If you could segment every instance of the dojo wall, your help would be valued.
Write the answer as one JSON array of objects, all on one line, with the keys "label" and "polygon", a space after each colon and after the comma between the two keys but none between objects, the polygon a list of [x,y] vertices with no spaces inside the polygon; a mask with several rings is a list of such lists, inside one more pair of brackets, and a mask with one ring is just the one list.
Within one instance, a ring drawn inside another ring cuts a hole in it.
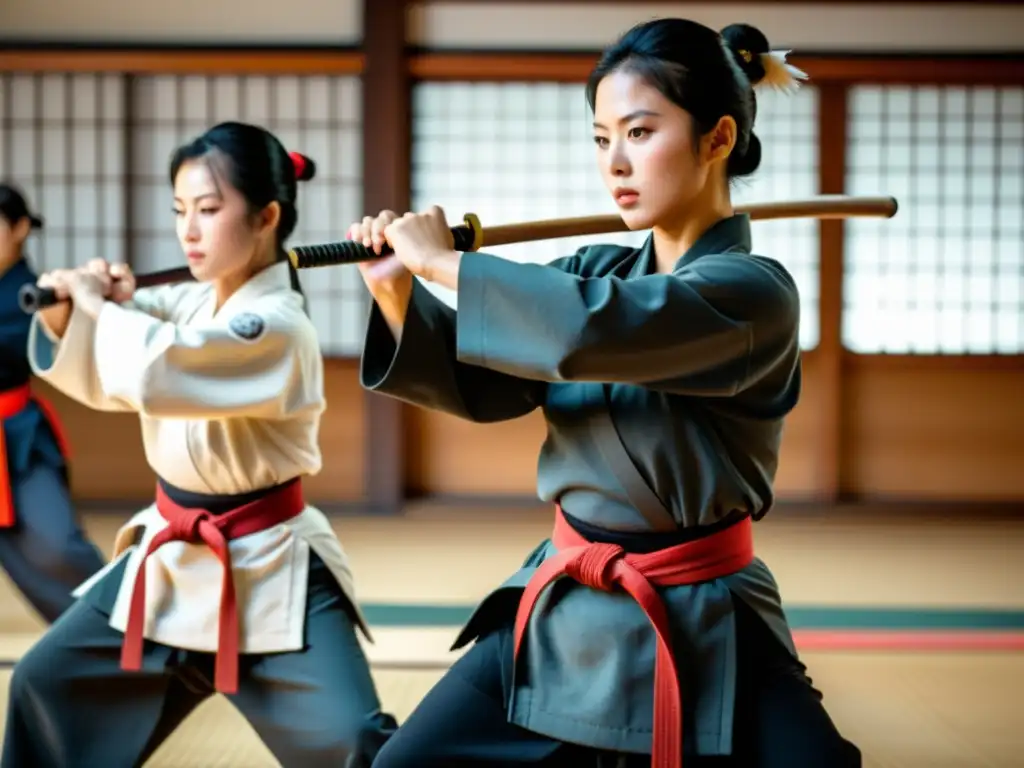
[{"label": "dojo wall", "polygon": [[[760,176],[736,193],[746,201],[823,193],[896,194],[902,206],[896,219],[886,222],[755,224],[757,245],[790,266],[804,291],[805,394],[788,427],[778,489],[786,499],[897,498],[981,503],[1024,500],[1024,403],[1018,391],[1024,382],[1024,189],[1024,60],[1018,30],[1024,27],[1024,7],[1019,2],[965,6],[953,3],[424,3],[399,14],[397,1],[371,0],[371,16],[354,0],[301,0],[276,6],[231,2],[142,5],[109,0],[86,5],[65,0],[15,0],[0,12],[0,33],[9,41],[0,52],[0,171],[24,184],[52,226],[32,250],[39,266],[79,262],[98,252],[150,269],[170,265],[177,256],[163,205],[166,151],[213,119],[238,116],[265,123],[320,162],[321,177],[303,190],[299,243],[339,236],[367,208],[440,202],[453,218],[470,209],[489,223],[609,210],[590,158],[581,85],[596,50],[631,23],[653,15],[685,14],[718,27],[739,19],[759,25],[778,47],[793,47],[815,83],[796,99],[764,98],[758,120],[767,158]],[[303,275],[328,360],[328,410],[322,434],[326,470],[310,483],[310,495],[329,505],[416,494],[530,497],[543,423],[537,415],[486,428],[391,404],[359,390],[357,360],[366,300],[351,270]],[[93,413],[54,395],[78,449],[73,481],[79,499],[105,502],[145,498],[152,486],[133,417]],[[544,260],[575,246],[565,242],[499,250],[511,258]],[[386,43],[404,19],[407,51]],[[413,82],[406,101],[399,67]]]}]

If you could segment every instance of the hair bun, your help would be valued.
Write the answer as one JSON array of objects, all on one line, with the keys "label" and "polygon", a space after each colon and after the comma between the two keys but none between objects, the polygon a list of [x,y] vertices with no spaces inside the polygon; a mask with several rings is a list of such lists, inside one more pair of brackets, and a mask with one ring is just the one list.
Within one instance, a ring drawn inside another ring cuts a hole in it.
[{"label": "hair bun", "polygon": [[720,34],[724,38],[737,64],[748,78],[752,85],[757,85],[765,76],[765,70],[761,56],[771,51],[767,38],[755,27],[745,24],[732,24],[723,29]]},{"label": "hair bun", "polygon": [[792,92],[799,88],[800,82],[807,79],[807,74],[785,61],[789,51],[772,51],[765,35],[759,29],[747,24],[733,24],[722,30],[720,34],[728,45],[737,64],[748,78],[752,86],[764,85],[781,91]]},{"label": "hair bun", "polygon": [[314,178],[316,173],[316,165],[310,158],[298,152],[290,152],[289,156],[294,166],[296,180],[300,182],[308,181]]},{"label": "hair bun", "polygon": [[762,158],[762,147],[759,139],[756,134],[752,131],[745,149],[742,153],[734,152],[728,158],[728,169],[729,175],[738,177],[749,176],[756,172],[760,166]]}]

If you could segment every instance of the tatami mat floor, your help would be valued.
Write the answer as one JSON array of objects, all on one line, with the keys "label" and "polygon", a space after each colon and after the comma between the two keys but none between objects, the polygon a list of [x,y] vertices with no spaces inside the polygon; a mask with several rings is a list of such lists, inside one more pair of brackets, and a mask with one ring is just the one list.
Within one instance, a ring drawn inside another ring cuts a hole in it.
[{"label": "tatami mat floor", "polygon": [[[775,572],[789,605],[991,609],[1024,610],[1024,523],[971,524],[963,520],[899,521],[897,517],[863,520],[817,518],[782,519],[758,526],[758,550]],[[1024,687],[1024,653],[813,652],[803,654],[835,720],[865,752],[865,768],[1024,768],[1024,717],[1020,694]],[[550,514],[538,509],[445,510],[417,507],[400,519],[340,518],[336,525],[352,558],[361,598],[365,602],[440,605],[473,603],[507,575],[546,532]],[[228,701],[214,697],[193,714],[149,762],[150,768],[261,768],[277,764]],[[449,664],[454,657],[445,651],[455,632],[455,627],[374,628],[378,644],[367,648],[385,707],[404,719],[444,670],[408,670],[389,667],[390,662]],[[17,659],[43,627],[0,576],[0,659]],[[102,547],[109,547],[118,519],[102,516],[88,518],[88,529]],[[0,710],[5,706],[9,669],[0,671]]]},{"label": "tatami mat floor", "polygon": [[[804,656],[838,726],[865,752],[864,768],[1021,768],[1024,764],[1024,717],[1020,713],[1020,691],[1024,689],[1024,654],[930,654],[809,653]],[[227,700],[216,696],[198,708],[147,763],[147,768],[274,768],[278,764]],[[384,705],[402,721],[440,676],[442,671],[375,670],[375,676]],[[5,701],[9,672],[0,673],[0,693]]]}]

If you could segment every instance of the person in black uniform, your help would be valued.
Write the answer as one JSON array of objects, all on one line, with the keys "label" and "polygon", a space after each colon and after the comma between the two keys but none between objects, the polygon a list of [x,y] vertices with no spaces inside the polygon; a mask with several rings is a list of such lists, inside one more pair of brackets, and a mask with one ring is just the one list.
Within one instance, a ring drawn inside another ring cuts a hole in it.
[{"label": "person in black uniform", "polygon": [[19,309],[18,292],[23,285],[36,283],[38,278],[24,257],[24,245],[31,231],[43,227],[42,219],[30,212],[23,194],[13,185],[0,183],[0,416],[4,423],[0,436],[0,564],[36,611],[51,624],[75,601],[72,591],[106,564],[100,550],[84,535],[70,495],[68,472],[68,446],[54,409],[31,392],[27,346],[31,316]]},{"label": "person in black uniform", "polygon": [[[628,227],[652,230],[642,248],[594,244],[550,264],[518,263],[480,252],[458,253],[441,209],[399,217],[388,210],[351,226],[348,236],[375,248],[388,241],[395,255],[359,266],[373,301],[362,361],[362,384],[373,391],[479,423],[518,418],[540,407],[548,425],[538,467],[539,496],[556,506],[553,534],[476,610],[454,645],[474,644],[430,692],[377,756],[375,768],[432,768],[436,766],[594,765],[596,758],[616,767],[851,768],[861,765],[860,751],[837,731],[798,657],[774,577],[755,553],[751,525],[771,511],[784,420],[798,402],[801,384],[798,290],[781,262],[753,253],[749,218],[734,211],[729,182],[755,173],[762,157],[755,131],[755,84],[793,90],[802,76],[753,26],[732,25],[720,33],[687,19],[660,19],[636,26],[605,52],[587,83],[598,165]],[[418,279],[458,291],[457,312],[434,297]]]}]

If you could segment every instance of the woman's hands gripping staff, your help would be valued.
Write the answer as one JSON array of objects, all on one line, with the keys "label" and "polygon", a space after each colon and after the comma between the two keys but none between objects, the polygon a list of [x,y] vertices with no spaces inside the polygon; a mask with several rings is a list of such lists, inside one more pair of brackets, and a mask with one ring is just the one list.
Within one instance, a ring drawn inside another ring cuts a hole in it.
[{"label": "woman's hands gripping staff", "polygon": [[451,231],[442,208],[434,206],[422,213],[406,213],[403,217],[387,209],[374,217],[368,216],[350,227],[347,235],[349,239],[357,241],[379,253],[386,242],[395,253],[379,260],[360,263],[358,266],[368,289],[375,300],[396,341],[400,340],[413,284],[413,275],[453,290],[457,289],[460,254],[455,251]]},{"label": "woman's hands gripping staff", "polygon": [[52,270],[41,275],[37,283],[41,288],[53,288],[59,299],[67,300],[39,311],[40,319],[55,336],[62,337],[67,327],[73,306],[94,319],[99,315],[105,301],[109,300],[120,303],[131,299],[135,291],[135,279],[128,265],[121,263],[110,263],[102,259],[93,259],[86,265],[78,268]]}]

